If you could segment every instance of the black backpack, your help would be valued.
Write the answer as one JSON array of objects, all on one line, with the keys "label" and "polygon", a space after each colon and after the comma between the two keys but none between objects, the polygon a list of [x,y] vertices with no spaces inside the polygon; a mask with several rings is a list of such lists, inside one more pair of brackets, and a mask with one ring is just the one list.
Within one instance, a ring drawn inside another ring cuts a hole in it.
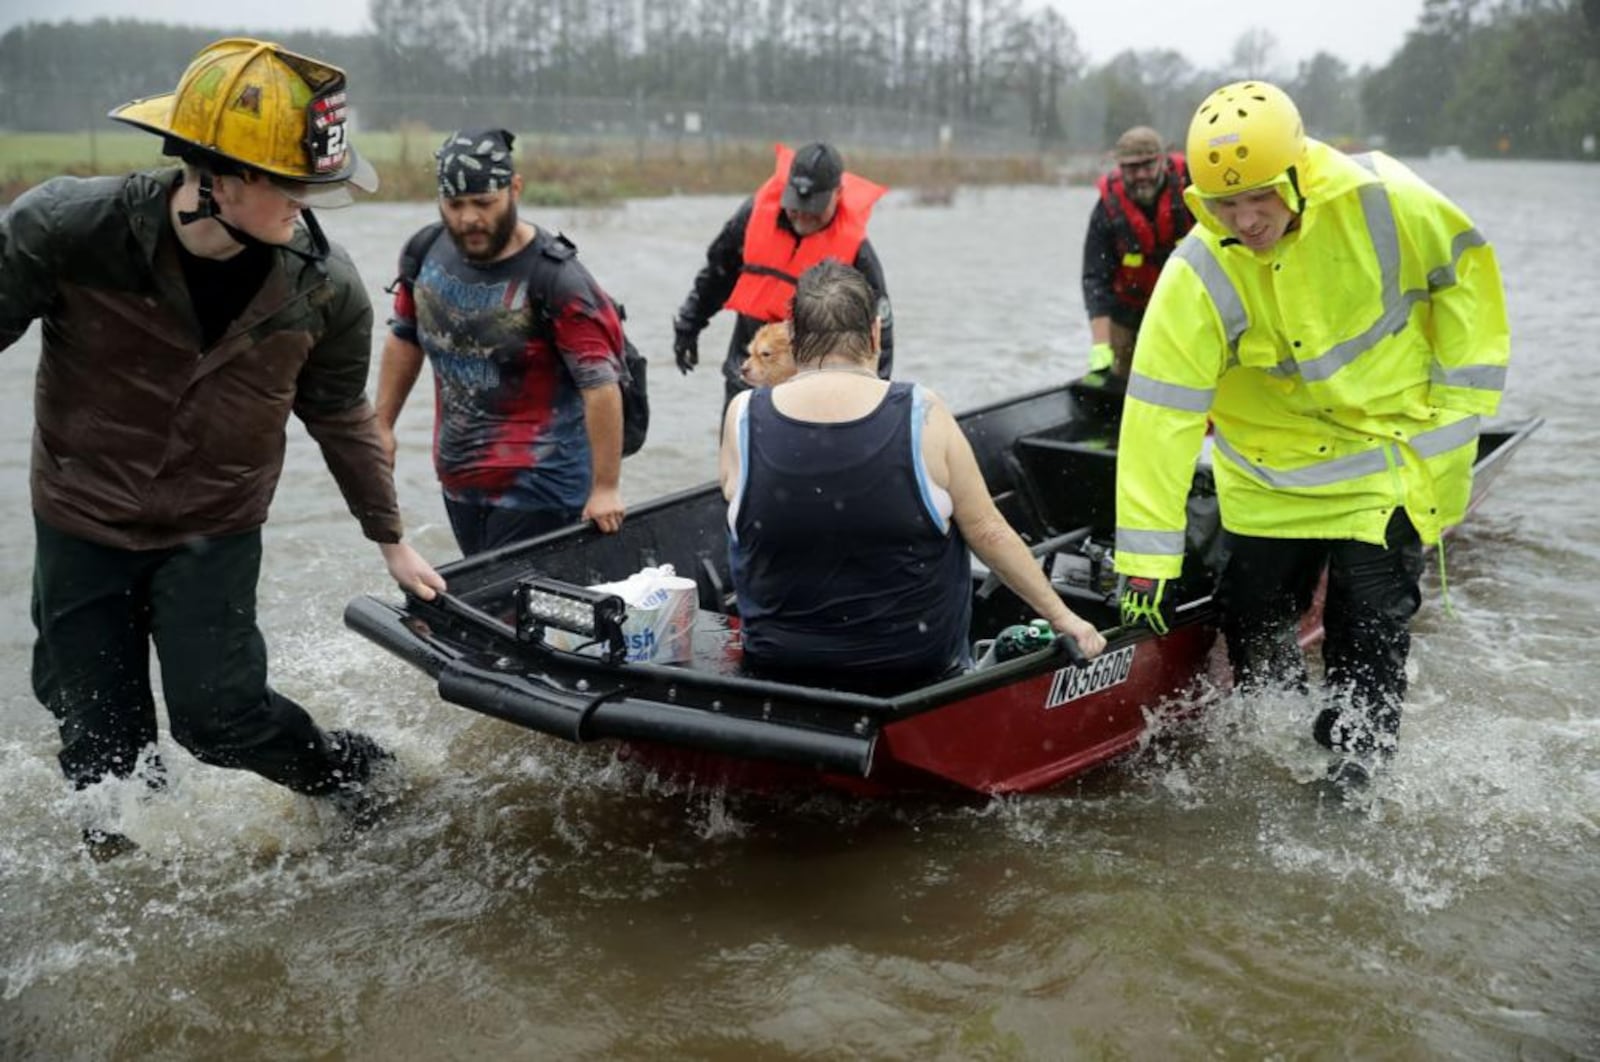
[{"label": "black backpack", "polygon": [[[647,436],[650,414],[647,390],[647,360],[628,338],[624,327],[621,389],[623,422],[622,456],[629,456],[641,449]],[[537,300],[539,320],[554,350],[554,323],[550,311],[551,295],[562,264],[576,255],[577,249],[566,237],[558,234],[541,255],[529,283],[529,297]],[[443,222],[434,222],[422,228],[409,239],[401,252],[398,282],[414,284],[427,254],[444,229]],[[622,304],[610,301],[620,321],[626,321],[626,311]]]}]

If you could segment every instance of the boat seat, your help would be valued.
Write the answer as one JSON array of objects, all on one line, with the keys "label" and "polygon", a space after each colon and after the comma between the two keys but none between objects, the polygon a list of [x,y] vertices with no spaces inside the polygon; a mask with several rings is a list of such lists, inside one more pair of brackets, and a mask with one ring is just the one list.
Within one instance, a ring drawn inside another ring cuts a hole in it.
[{"label": "boat seat", "polygon": [[1112,535],[1115,527],[1116,449],[1110,440],[1072,440],[1042,434],[1022,437],[1014,446],[1031,501],[1054,534],[1085,527],[1096,537]]}]

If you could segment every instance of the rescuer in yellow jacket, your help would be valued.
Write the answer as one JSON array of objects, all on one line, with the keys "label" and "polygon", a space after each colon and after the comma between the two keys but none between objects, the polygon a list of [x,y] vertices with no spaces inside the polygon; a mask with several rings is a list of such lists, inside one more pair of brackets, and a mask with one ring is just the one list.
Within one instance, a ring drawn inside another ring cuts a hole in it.
[{"label": "rescuer in yellow jacket", "polygon": [[1225,549],[1216,591],[1235,679],[1244,688],[1265,683],[1309,684],[1294,633],[1325,566],[1329,573],[1323,652],[1330,698],[1314,724],[1315,739],[1342,755],[1329,777],[1343,785],[1364,783],[1376,758],[1393,751],[1405,689],[1410,620],[1420,605],[1421,548],[1464,517],[1481,416],[1495,413],[1504,385],[1510,346],[1502,286],[1494,253],[1463,212],[1404,166],[1381,153],[1351,157],[1306,136],[1293,100],[1273,85],[1254,80],[1221,87],[1201,104],[1190,125],[1186,156],[1194,182],[1185,195],[1198,224],[1172,256],[1157,285],[1139,337],[1121,425],[1115,554],[1124,622],[1166,629],[1165,584],[1183,569],[1186,498],[1209,422]]}]

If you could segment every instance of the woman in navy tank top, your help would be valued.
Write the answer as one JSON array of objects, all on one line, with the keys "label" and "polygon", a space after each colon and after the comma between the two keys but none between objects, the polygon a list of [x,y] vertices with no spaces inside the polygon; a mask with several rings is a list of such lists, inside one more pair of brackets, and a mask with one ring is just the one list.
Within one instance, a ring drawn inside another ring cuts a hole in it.
[{"label": "woman in navy tank top", "polygon": [[971,550],[1040,616],[1092,657],[1104,647],[1104,637],[1064,605],[1019,537],[995,507],[969,444],[942,400],[920,385],[880,380],[875,371],[879,328],[875,298],[859,272],[830,260],[805,272],[794,298],[793,343],[796,375],[779,385],[741,394],[729,405],[719,467],[728,509],[731,561],[748,665],[767,673],[802,673],[855,689],[891,690],[925,683],[970,663]]}]

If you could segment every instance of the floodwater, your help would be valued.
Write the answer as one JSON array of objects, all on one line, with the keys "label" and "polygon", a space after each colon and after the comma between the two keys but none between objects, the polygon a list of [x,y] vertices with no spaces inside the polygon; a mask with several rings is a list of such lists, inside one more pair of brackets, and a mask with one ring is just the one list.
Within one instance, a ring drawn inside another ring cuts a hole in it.
[{"label": "floodwater", "polygon": [[[360,539],[310,441],[297,429],[269,528],[261,610],[277,684],[328,724],[365,728],[395,749],[409,787],[402,804],[372,832],[349,838],[314,805],[251,776],[201,766],[163,738],[174,784],[159,798],[117,783],[69,796],[56,772],[54,727],[29,694],[27,445],[37,329],[12,350],[0,390],[0,846],[0,1057],[11,1059],[656,1059],[1600,1058],[1600,611],[1594,407],[1600,388],[1600,271],[1576,220],[1600,215],[1600,169],[1574,165],[1459,162],[1425,167],[1500,249],[1517,347],[1504,413],[1550,418],[1449,550],[1449,616],[1431,571],[1413,656],[1415,679],[1398,758],[1366,808],[1322,805],[1302,783],[1318,764],[1305,736],[1310,706],[1293,698],[1219,699],[1195,728],[1157,741],[1130,760],[1048,794],[963,805],[860,803],[833,796],[759,798],[654,780],[602,749],[576,749],[440,702],[427,680],[341,627],[343,604],[359,592],[389,592],[376,548]],[[960,409],[1057,381],[1080,368],[1088,344],[1076,273],[1091,189],[963,189],[951,207],[923,207],[891,195],[872,226],[896,302],[899,375],[926,381]],[[704,335],[702,369],[686,379],[671,368],[669,320],[733,198],[673,198],[602,210],[529,212],[577,240],[590,267],[631,310],[632,334],[652,360],[652,441],[625,465],[625,492],[636,501],[712,477],[726,320]],[[454,555],[427,457],[432,402],[421,393],[402,419],[401,494],[413,542],[441,563]],[[376,205],[323,215],[380,300],[401,241],[431,208]],[[75,849],[84,821],[118,826],[143,846],[137,854],[97,865]]]}]

